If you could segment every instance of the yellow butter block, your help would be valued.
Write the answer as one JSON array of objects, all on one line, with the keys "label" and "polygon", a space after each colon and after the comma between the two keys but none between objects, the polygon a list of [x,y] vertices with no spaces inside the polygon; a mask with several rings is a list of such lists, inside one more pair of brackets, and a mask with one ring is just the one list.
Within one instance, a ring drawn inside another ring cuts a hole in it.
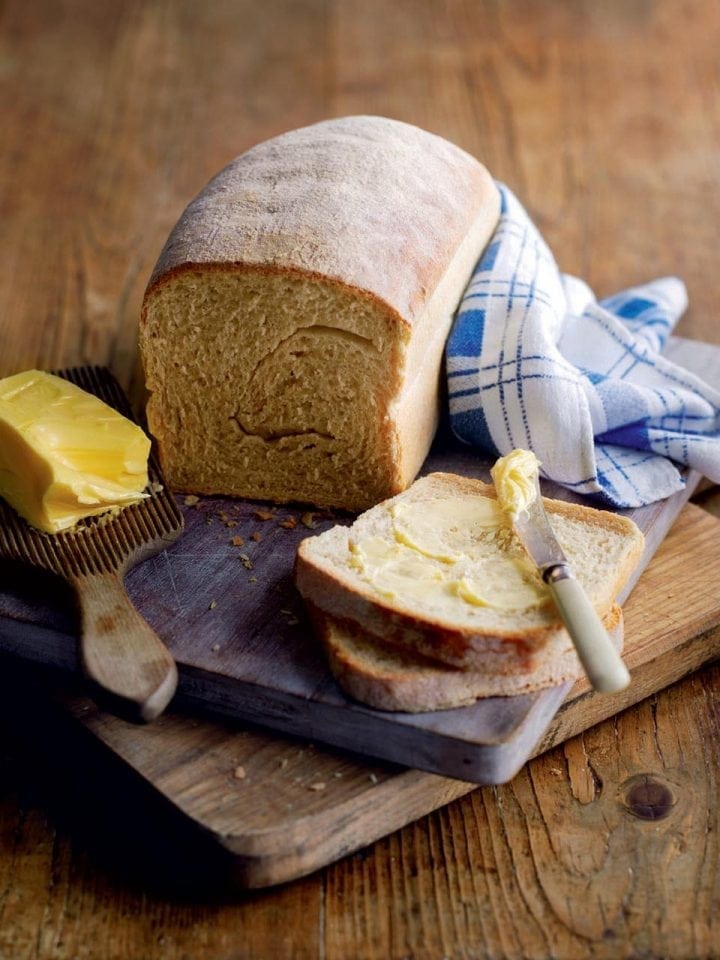
[{"label": "yellow butter block", "polygon": [[80,519],[120,508],[143,498],[148,481],[147,464],[151,442],[140,428],[99,399],[66,380],[45,372],[30,370],[0,380],[0,494],[32,525],[46,532],[55,533],[70,528]]}]

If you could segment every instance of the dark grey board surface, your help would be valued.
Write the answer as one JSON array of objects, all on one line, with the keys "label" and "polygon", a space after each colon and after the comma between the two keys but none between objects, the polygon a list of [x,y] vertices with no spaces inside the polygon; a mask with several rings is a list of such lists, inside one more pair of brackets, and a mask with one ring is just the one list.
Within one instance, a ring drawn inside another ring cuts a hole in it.
[{"label": "dark grey board surface", "polygon": [[[292,583],[292,565],[299,540],[350,517],[304,516],[303,508],[282,507],[216,498],[202,498],[197,505],[183,506],[186,526],[183,536],[168,550],[144,562],[129,573],[126,584],[134,603],[169,646],[180,668],[179,696],[185,704],[209,709],[286,732],[421,769],[478,783],[497,783],[507,781],[524,764],[566,696],[569,685],[511,698],[489,698],[469,707],[416,715],[380,712],[350,701],[335,683],[313,636]],[[64,590],[49,579],[18,568],[6,568],[0,595],[0,650],[21,658],[66,669],[76,669],[74,615]],[[635,578],[640,574],[701,478],[689,474],[686,489],[665,501],[628,512],[646,534],[647,550]],[[422,471],[445,470],[488,479],[489,462],[443,436]],[[720,348],[676,340],[673,347],[684,363],[716,382],[720,366]],[[547,484],[547,495],[576,499]],[[240,547],[232,542],[237,536],[245,541]]]}]

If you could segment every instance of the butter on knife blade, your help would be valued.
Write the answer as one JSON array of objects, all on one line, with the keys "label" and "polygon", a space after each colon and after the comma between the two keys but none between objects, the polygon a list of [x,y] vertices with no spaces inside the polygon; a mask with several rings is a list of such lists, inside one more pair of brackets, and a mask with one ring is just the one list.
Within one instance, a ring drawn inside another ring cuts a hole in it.
[{"label": "butter on knife blade", "polygon": [[515,450],[504,457],[500,458],[491,470],[500,505],[507,513],[516,533],[539,570],[550,591],[560,616],[574,644],[576,651],[592,685],[599,692],[618,692],[627,687],[630,681],[630,674],[611,641],[595,609],[574,575],[554,534],[544,508],[539,486],[539,462],[531,451]]}]

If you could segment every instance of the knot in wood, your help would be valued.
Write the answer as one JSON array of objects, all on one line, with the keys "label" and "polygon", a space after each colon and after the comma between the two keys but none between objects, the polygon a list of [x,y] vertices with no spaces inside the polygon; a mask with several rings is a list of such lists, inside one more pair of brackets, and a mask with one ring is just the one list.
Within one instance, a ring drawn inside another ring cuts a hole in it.
[{"label": "knot in wood", "polygon": [[640,819],[656,821],[667,817],[676,803],[676,799],[668,785],[649,774],[642,774],[631,778],[625,782],[622,803],[630,814]]}]

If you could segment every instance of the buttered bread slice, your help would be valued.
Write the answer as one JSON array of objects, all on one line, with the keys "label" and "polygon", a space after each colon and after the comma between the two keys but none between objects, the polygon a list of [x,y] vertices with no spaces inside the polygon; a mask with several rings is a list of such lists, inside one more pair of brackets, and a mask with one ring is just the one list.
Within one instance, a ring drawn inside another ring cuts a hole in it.
[{"label": "buttered bread slice", "polygon": [[[350,634],[369,636],[374,644],[456,668],[498,677],[530,674],[541,663],[543,652],[559,641],[565,646],[570,643],[547,589],[496,500],[494,487],[476,480],[439,472],[416,481],[407,491],[368,510],[350,527],[337,527],[302,542],[296,562],[296,583],[321,634],[326,632],[327,619]],[[636,525],[624,516],[558,501],[544,501],[553,529],[576,575],[601,617],[610,615],[615,599],[642,555],[645,540]]]}]

